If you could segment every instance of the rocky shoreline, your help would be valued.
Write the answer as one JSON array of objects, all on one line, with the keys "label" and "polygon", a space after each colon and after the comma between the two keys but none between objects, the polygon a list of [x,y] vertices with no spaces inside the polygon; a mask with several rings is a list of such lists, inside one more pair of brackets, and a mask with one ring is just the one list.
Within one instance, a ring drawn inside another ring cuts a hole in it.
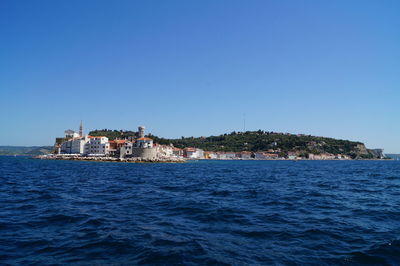
[{"label": "rocky shoreline", "polygon": [[186,162],[186,159],[182,158],[164,158],[150,159],[136,158],[138,157],[132,158],[125,158],[103,157],[92,157],[76,156],[54,155],[39,155],[39,156],[32,157],[36,159],[55,160],[72,160],[87,161],[110,162],[120,162],[143,163],[181,163]]},{"label": "rocky shoreline", "polygon": [[[47,155],[40,155],[32,157],[36,159],[55,160],[68,160],[87,161],[110,162],[119,162],[142,163],[183,163],[188,161],[197,160],[208,160],[206,159],[201,159],[179,158],[166,158],[146,159],[138,157],[128,158],[103,157],[94,157],[96,156],[89,157],[76,155],[70,156],[72,155],[56,155],[51,154]],[[247,159],[250,161],[328,161],[326,160],[321,160],[299,159]],[[328,159],[330,160],[339,161],[358,160],[371,161],[394,160],[392,159]],[[237,161],[246,160],[244,159],[207,159],[210,160],[216,160]]]}]

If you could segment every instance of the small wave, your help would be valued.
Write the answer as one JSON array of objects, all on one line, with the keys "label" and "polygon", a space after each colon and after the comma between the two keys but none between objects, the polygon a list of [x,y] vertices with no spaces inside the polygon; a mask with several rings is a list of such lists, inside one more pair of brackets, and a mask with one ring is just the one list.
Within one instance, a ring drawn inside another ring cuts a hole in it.
[{"label": "small wave", "polygon": [[242,211],[226,208],[222,208],[212,211],[210,211],[206,213],[202,213],[194,216],[195,219],[206,223],[219,223],[221,222],[234,223],[246,225],[251,223],[242,212]]},{"label": "small wave", "polygon": [[180,187],[174,186],[161,186],[160,189],[168,191],[180,191],[181,189]]},{"label": "small wave", "polygon": [[58,215],[53,215],[41,218],[43,219],[47,222],[52,223],[72,223],[77,222],[83,219],[83,218],[78,216],[74,216],[62,214],[56,214]]},{"label": "small wave", "polygon": [[15,209],[20,210],[25,210],[34,209],[36,206],[32,204],[24,204],[26,205],[22,205],[15,208]]},{"label": "small wave", "polygon": [[290,239],[294,236],[284,231],[271,231],[251,230],[234,230],[236,231],[232,231],[232,233],[243,236],[248,238],[252,238],[257,239],[257,238],[264,239],[274,239],[278,238],[285,239]]},{"label": "small wave", "polygon": [[38,239],[36,240],[30,240],[18,241],[16,244],[17,247],[20,248],[34,248],[42,246],[48,247],[47,246],[52,244],[52,242],[44,239]]},{"label": "small wave", "polygon": [[104,224],[105,220],[100,218],[92,218],[87,220],[81,225],[84,226],[96,226],[96,227],[101,225]]}]

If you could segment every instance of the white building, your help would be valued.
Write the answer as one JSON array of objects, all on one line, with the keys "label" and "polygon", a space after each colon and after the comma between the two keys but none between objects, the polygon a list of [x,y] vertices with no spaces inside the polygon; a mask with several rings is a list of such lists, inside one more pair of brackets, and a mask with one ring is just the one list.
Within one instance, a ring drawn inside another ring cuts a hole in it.
[{"label": "white building", "polygon": [[69,139],[72,138],[76,138],[81,137],[78,135],[80,134],[70,129],[69,129],[64,131],[65,137],[65,138]]},{"label": "white building", "polygon": [[224,152],[218,152],[217,154],[217,158],[221,160],[226,160],[227,158],[226,153]]},{"label": "white building", "polygon": [[234,152],[226,152],[225,155],[226,159],[235,159],[236,157],[236,153]]},{"label": "white building", "polygon": [[245,160],[252,159],[251,154],[252,156],[251,152],[241,152],[240,157],[240,158]]},{"label": "white building", "polygon": [[109,148],[108,138],[104,136],[88,136],[89,140],[85,145],[85,154],[92,155],[108,155],[110,146]]},{"label": "white building", "polygon": [[85,153],[85,145],[88,143],[89,139],[90,138],[85,137],[83,138],[77,138],[66,141],[65,142],[61,144],[60,151],[63,154],[81,154],[81,155]]},{"label": "white building", "polygon": [[173,155],[179,157],[183,157],[184,153],[183,149],[178,148],[174,147],[173,148]]},{"label": "white building", "polygon": [[123,158],[132,156],[134,144],[131,142],[126,142],[120,149],[120,157]]},{"label": "white building", "polygon": [[204,157],[204,151],[202,149],[194,148],[185,148],[184,151],[184,157],[194,159],[203,159]]},{"label": "white building", "polygon": [[257,159],[264,160],[268,158],[266,154],[263,152],[256,152],[255,155],[255,159]]}]

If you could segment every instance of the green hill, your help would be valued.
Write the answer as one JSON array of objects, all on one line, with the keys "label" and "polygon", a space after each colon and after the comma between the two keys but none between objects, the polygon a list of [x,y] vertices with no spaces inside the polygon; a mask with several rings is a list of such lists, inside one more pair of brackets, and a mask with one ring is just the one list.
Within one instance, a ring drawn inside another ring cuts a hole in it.
[{"label": "green hill", "polygon": [[[362,158],[366,159],[374,157],[373,153],[367,149],[363,143],[355,141],[342,140],[331,138],[306,135],[298,135],[285,133],[280,133],[257,130],[259,131],[234,132],[217,136],[201,137],[183,137],[179,139],[168,139],[151,135],[147,135],[155,140],[154,142],[167,145],[172,144],[177,148],[193,147],[200,148],[207,151],[229,151],[234,152],[245,151],[249,151],[253,152],[271,150],[278,152],[284,157],[289,152],[296,152],[306,157],[309,153],[318,154],[324,153],[349,155],[352,158]],[[130,136],[136,136],[136,132],[130,131],[106,130],[96,130],[89,133],[91,135],[104,135],[110,139],[123,138]]]},{"label": "green hill", "polygon": [[309,153],[318,154],[325,153],[349,155],[353,158],[359,157],[362,158],[373,158],[373,155],[366,149],[364,144],[359,142],[307,135],[299,135],[270,132],[259,130],[258,131],[234,132],[217,136],[203,137],[193,138],[195,137],[176,139],[165,139],[152,136],[155,141],[161,144],[166,144],[171,143],[175,146],[180,148],[185,147],[197,147],[209,151],[252,151],[252,152],[269,150],[272,149],[286,155],[290,151],[301,153],[305,156]]},{"label": "green hill", "polygon": [[91,136],[106,136],[108,139],[113,140],[117,138],[122,139],[130,137],[137,137],[137,132],[132,131],[116,130],[105,129],[97,130],[98,129],[89,132],[90,137]]}]

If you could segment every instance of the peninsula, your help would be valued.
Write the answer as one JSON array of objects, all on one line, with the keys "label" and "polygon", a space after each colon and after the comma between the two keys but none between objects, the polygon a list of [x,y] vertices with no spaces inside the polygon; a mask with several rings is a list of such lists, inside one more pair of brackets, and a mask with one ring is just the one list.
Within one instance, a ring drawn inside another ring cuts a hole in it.
[{"label": "peninsula", "polygon": [[139,126],[137,131],[103,129],[90,131],[88,135],[84,134],[82,121],[78,132],[69,129],[65,131],[64,137],[56,138],[53,153],[38,157],[50,159],[97,160],[139,162],[182,162],[189,159],[250,160],[340,160],[365,159],[386,159],[382,149],[367,149],[363,143],[359,142],[307,135],[261,131],[234,132],[217,136],[201,137],[183,137],[179,139],[168,139],[145,133],[145,126]]}]

